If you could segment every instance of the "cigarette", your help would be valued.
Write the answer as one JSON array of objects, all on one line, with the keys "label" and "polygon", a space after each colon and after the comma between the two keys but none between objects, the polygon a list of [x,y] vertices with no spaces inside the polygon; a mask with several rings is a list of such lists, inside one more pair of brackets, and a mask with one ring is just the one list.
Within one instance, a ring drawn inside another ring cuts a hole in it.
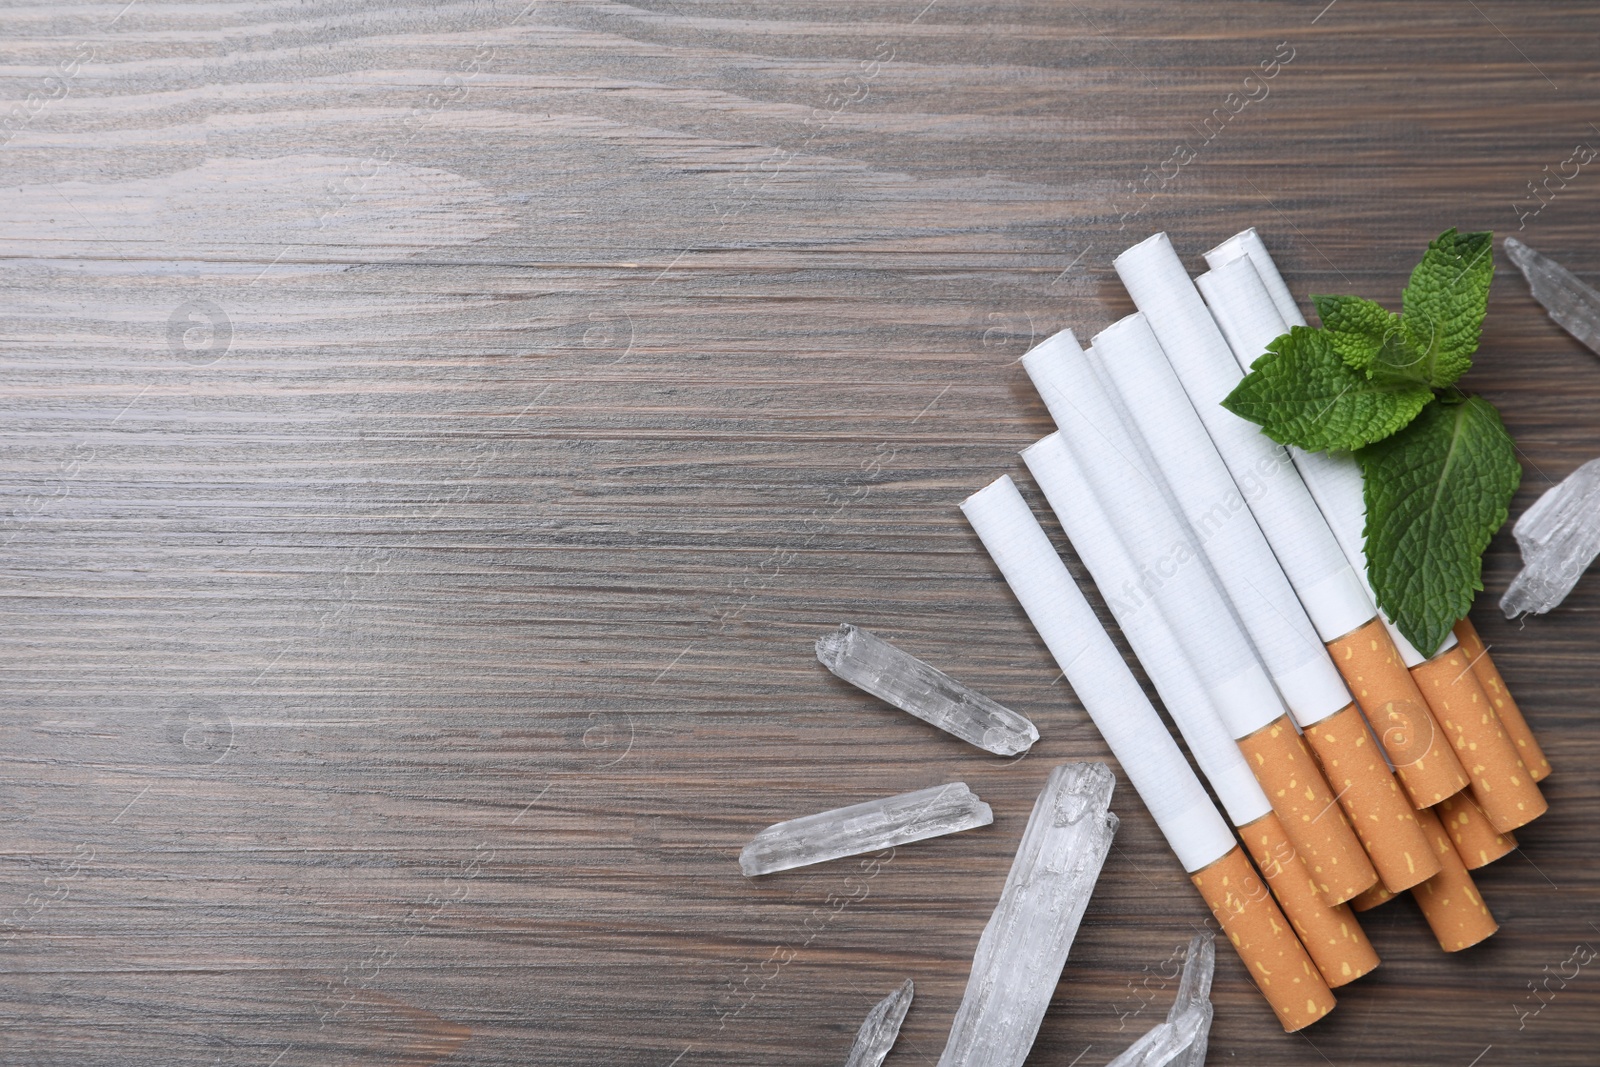
[{"label": "cigarette", "polygon": [[1470,779],[1404,662],[1381,617],[1376,617],[1357,630],[1327,643],[1328,651],[1359,702],[1414,807],[1429,807],[1466,787]]},{"label": "cigarette", "polygon": [[[1365,508],[1362,476],[1357,460],[1345,453],[1309,452],[1291,447],[1288,453],[1345,554],[1371,595],[1366,569],[1364,545]],[[1306,322],[1258,234],[1252,227],[1235,235],[1204,254],[1207,264],[1214,271],[1244,257],[1255,269],[1261,289],[1245,289],[1242,285],[1230,294],[1232,301],[1211,308],[1219,321],[1253,319],[1272,321],[1261,296],[1262,289],[1276,312],[1283,331]],[[1384,622],[1408,669],[1425,659],[1387,618]],[[1242,343],[1234,354],[1246,372],[1260,354]],[[1448,638],[1441,651],[1455,646],[1454,636]],[[1257,324],[1256,330],[1271,328]],[[1246,278],[1241,269],[1238,278]]]},{"label": "cigarette", "polygon": [[[1330,988],[1337,987],[1373,970],[1380,961],[1346,905],[1327,905],[1304,857],[1295,850],[1238,745],[1234,741],[1171,626],[1160,611],[1140,610],[1123,597],[1106,597],[1112,612],[1225,812]],[[1101,592],[1117,589],[1138,577],[1138,564],[1104,513],[1075,457],[1058,431],[1029,447],[1021,455]]]},{"label": "cigarette", "polygon": [[1009,477],[1003,476],[963,501],[961,508],[1077,696],[1237,951],[1286,1030],[1297,1030],[1328,1013],[1336,1000],[1223,820]]},{"label": "cigarette", "polygon": [[1549,775],[1551,767],[1517,704],[1510,694],[1502,676],[1488,654],[1488,650],[1470,619],[1461,619],[1453,629],[1460,646],[1469,658],[1474,672],[1499,716],[1502,726],[1515,745],[1534,781],[1539,782]]},{"label": "cigarette", "polygon": [[1463,648],[1459,645],[1413,668],[1411,672],[1434,713],[1452,740],[1470,778],[1472,795],[1497,830],[1510,831],[1524,825],[1547,811],[1548,803],[1503,727]]},{"label": "cigarette", "polygon": [[1236,486],[1316,632],[1324,643],[1366,625],[1377,614],[1369,597],[1295,469],[1285,449],[1221,405],[1243,376],[1233,350],[1207,306],[1210,286],[1228,281],[1208,276],[1192,282],[1165,233],[1159,233],[1122,253],[1115,262],[1118,272],[1148,324],[1202,428]]},{"label": "cigarette", "polygon": [[[1250,506],[1340,672],[1368,718],[1414,807],[1427,807],[1467,786],[1468,777],[1433,717],[1377,611],[1363,575],[1357,573],[1284,448],[1220,405],[1243,377],[1246,365],[1287,329],[1250,259],[1242,255],[1200,276],[1195,283],[1214,319],[1207,345],[1189,346],[1186,360],[1173,359],[1173,364],[1232,472],[1255,477],[1262,488]],[[1318,576],[1335,570],[1355,584],[1338,586],[1343,615],[1312,608],[1327,600],[1327,579]],[[1253,472],[1268,469],[1274,477],[1270,484]],[[1305,535],[1305,527],[1315,527],[1315,535]]]},{"label": "cigarette", "polygon": [[1447,952],[1459,951],[1482,941],[1497,931],[1498,924],[1483,901],[1469,872],[1455,852],[1450,837],[1431,810],[1419,812],[1443,866],[1441,872],[1413,890],[1413,895],[1440,945]]},{"label": "cigarette", "polygon": [[1381,960],[1357,921],[1348,903],[1330,907],[1324,902],[1276,816],[1269,811],[1253,823],[1239,828],[1240,836],[1250,856],[1292,924],[1306,950],[1330,988],[1338,988],[1374,970]]},{"label": "cigarette", "polygon": [[1360,815],[1355,827],[1385,887],[1394,893],[1409,888],[1438,873],[1438,863],[1432,860],[1425,835],[1408,799],[1399,787],[1359,708],[1353,703],[1336,714],[1304,729],[1305,739],[1317,755],[1330,785],[1341,790],[1341,800],[1360,791],[1359,802],[1345,805],[1354,820]]},{"label": "cigarette", "polygon": [[[1202,553],[1178,518],[1164,479],[1141,452],[1143,445],[1115,413],[1111,399],[1070,331],[1062,331],[1024,355],[1023,364],[1060,428],[1060,440],[1066,444],[1088,486],[1089,507],[1097,506],[1121,547],[1134,561],[1157,561],[1142,568],[1140,580],[1104,590],[1109,599],[1126,601],[1129,612],[1160,614],[1175,635],[1211,703],[1248,759],[1250,768],[1319,885],[1327,905],[1338,905],[1368,887],[1378,877],[1323,777],[1314,764],[1247,636],[1212,578]],[[1064,502],[1060,509],[1069,514],[1076,508]]]},{"label": "cigarette", "polygon": [[[1124,598],[1108,596],[1111,611],[1235,828],[1254,822],[1272,810],[1269,802],[1168,622],[1158,610],[1140,610]],[[1103,512],[1081,468],[1058,431],[1022,451],[1022,457],[1094,581],[1102,591],[1113,590],[1137,576],[1137,564]]]},{"label": "cigarette", "polygon": [[[1372,747],[1365,730],[1315,728],[1346,711],[1358,719],[1361,714],[1260,529],[1243,503],[1239,491],[1179,382],[1146,316],[1139,314],[1120,321],[1096,337],[1094,352],[1165,478],[1231,602],[1313,751],[1379,877],[1393,891],[1411,887],[1436,872],[1420,827],[1406,817],[1412,808],[1382,756],[1360,750]],[[1116,260],[1125,280],[1155,273],[1140,252],[1153,246],[1147,241]],[[1230,520],[1206,525],[1219,500],[1239,503]],[[1282,730],[1263,739],[1281,749],[1290,740]]]},{"label": "cigarette", "polygon": [[[1468,776],[1474,798],[1500,831],[1513,829],[1536,817],[1547,807],[1531,771],[1499,723],[1499,715],[1475,672],[1493,669],[1486,652],[1471,667],[1454,634],[1431,660],[1427,660],[1385,620],[1394,642],[1438,725],[1443,728]],[[1364,503],[1360,470],[1352,456],[1290,450],[1307,486],[1352,565],[1365,580]],[[1257,233],[1247,229],[1205,254],[1213,270],[1244,256],[1254,268],[1267,296],[1286,325],[1306,324]],[[1242,363],[1253,360],[1255,354],[1235,353]],[[1259,309],[1260,297],[1252,298]]]},{"label": "cigarette", "polygon": [[1482,810],[1473,800],[1469,792],[1464,791],[1456,796],[1444,800],[1434,810],[1448,834],[1457,854],[1467,869],[1475,870],[1503,857],[1516,849],[1517,843],[1513,833],[1497,831]]},{"label": "cigarette", "polygon": [[1250,972],[1286,1032],[1296,1032],[1323,1018],[1336,1005],[1336,998],[1289,923],[1285,922],[1244,853],[1237,847],[1204,869],[1192,872],[1190,877]]},{"label": "cigarette", "polygon": [[[1299,602],[1170,367],[1146,315],[1139,313],[1123,318],[1094,337],[1093,366],[1103,373],[1107,389],[1120,400],[1132,433],[1142,437],[1152,464],[1160,473],[1269,672],[1301,726],[1328,716],[1350,703],[1350,697]],[[1116,260],[1120,269],[1128,253]]]}]

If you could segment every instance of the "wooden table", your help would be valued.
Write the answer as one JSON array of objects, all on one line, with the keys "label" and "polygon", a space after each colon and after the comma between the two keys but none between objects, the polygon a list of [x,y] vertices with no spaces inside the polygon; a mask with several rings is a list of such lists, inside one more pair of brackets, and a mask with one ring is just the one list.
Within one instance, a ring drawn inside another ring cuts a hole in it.
[{"label": "wooden table", "polygon": [[[1087,337],[1130,309],[1109,264],[1118,249],[1165,228],[1186,260],[1245,225],[1258,225],[1297,292],[1355,292],[1393,302],[1426,241],[1448,226],[1515,233],[1594,280],[1600,169],[1572,165],[1576,145],[1597,146],[1596,5],[1353,1],[1225,4],[888,0],[176,6],[120,0],[100,6],[13,8],[1,20],[5,493],[0,1062],[25,1065],[714,1064],[839,1062],[869,1006],[909,975],[918,995],[891,1063],[934,1063],[1033,798],[1055,762],[1108,755],[955,506],[998,473],[1024,477],[1015,452],[1051,428],[1016,359],[1030,344],[1069,324]],[[1582,1064],[1600,1057],[1600,965],[1562,965],[1600,940],[1600,729],[1595,722],[1600,580],[1590,578],[1552,615],[1508,625],[1494,604],[1520,562],[1505,531],[1490,550],[1476,620],[1556,765],[1548,814],[1478,880],[1503,929],[1458,957],[1441,953],[1409,899],[1384,906],[1365,925],[1386,962],[1304,1035],[1282,1035],[1231,952],[1219,952],[1213,1064]],[[1030,1062],[1101,1065],[1166,1012],[1173,952],[1208,915],[1125,782],[1120,833]],[[1499,404],[1526,460],[1513,514],[1597,452],[1600,363],[1547,320],[1502,256],[1473,386]],[[798,814],[959,778],[994,805],[993,827],[899,850],[869,878],[850,860],[747,882],[734,857],[757,828]],[[1044,739],[1021,760],[989,758],[845,687],[812,660],[812,640],[845,619],[871,628],[1038,721]]]}]

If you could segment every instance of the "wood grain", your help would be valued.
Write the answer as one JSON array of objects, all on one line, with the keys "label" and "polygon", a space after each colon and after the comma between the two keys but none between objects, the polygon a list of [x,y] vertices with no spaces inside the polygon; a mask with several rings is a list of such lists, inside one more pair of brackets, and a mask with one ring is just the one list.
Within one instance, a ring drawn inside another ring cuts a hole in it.
[{"label": "wood grain", "polygon": [[[1596,129],[1596,5],[1358,1],[1206,4],[912,0],[173,5],[11,6],[0,18],[0,285],[3,289],[4,712],[0,746],[0,1062],[31,1065],[710,1064],[838,1062],[870,1004],[910,976],[918,995],[891,1063],[934,1063],[1033,797],[1052,763],[1107,754],[955,508],[1050,426],[1015,361],[1030,343],[1067,324],[1089,335],[1127,310],[1110,257],[1155,229],[1168,229],[1185,260],[1247,224],[1261,228],[1296,292],[1352,292],[1393,301],[1425,241],[1448,226],[1514,232],[1594,281],[1600,171],[1530,196]],[[1561,966],[1579,945],[1600,944],[1600,747],[1593,722],[1600,583],[1589,579],[1550,617],[1507,625],[1493,606],[1518,564],[1505,533],[1491,548],[1476,621],[1553,762],[1549,815],[1518,835],[1524,848],[1478,877],[1503,930],[1482,948],[1443,955],[1409,900],[1384,906],[1365,923],[1385,963],[1304,1036],[1283,1036],[1231,953],[1220,953],[1212,1063],[1579,1064],[1596,1060],[1600,972]],[[1166,1011],[1170,955],[1207,913],[1125,783],[1118,840],[1030,1062],[1101,1064]],[[1513,514],[1595,452],[1600,364],[1547,320],[1502,258],[1474,385],[1502,408],[1527,467]],[[994,827],[899,850],[870,877],[849,861],[747,882],[734,857],[755,829],[804,812],[960,778],[995,807]],[[846,619],[869,627],[1038,721],[1044,739],[1019,761],[990,759],[848,689],[812,661],[811,640]],[[1227,102],[1283,43],[1293,55],[1247,107]]]}]

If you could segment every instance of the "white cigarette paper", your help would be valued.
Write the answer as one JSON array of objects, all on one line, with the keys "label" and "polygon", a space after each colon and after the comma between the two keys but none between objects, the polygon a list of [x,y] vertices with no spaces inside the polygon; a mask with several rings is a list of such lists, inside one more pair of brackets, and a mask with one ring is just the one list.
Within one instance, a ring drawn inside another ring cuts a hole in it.
[{"label": "white cigarette paper", "polygon": [[1225,591],[1297,723],[1304,727],[1331,716],[1350,703],[1350,694],[1177,379],[1144,315],[1129,315],[1094,338],[1095,362],[1119,396],[1172,490]]},{"label": "white cigarette paper", "polygon": [[[1117,621],[1234,826],[1244,826],[1271,811],[1270,803],[1206,691],[1195,669],[1160,612],[1116,596],[1106,596]],[[1102,593],[1138,579],[1138,565],[1116,534],[1060,433],[1050,435],[1023,452],[1023,458]]]},{"label": "white cigarette paper", "polygon": [[[1340,638],[1371,621],[1377,611],[1282,446],[1221,405],[1244,376],[1233,351],[1164,233],[1155,235],[1119,259],[1126,282],[1198,416],[1321,639],[1325,642]],[[1231,276],[1203,279],[1209,285],[1226,286]],[[1246,261],[1251,281],[1259,282]]]},{"label": "white cigarette paper", "polygon": [[1169,488],[1128,427],[1070,331],[1062,331],[1029,351],[1023,358],[1024,367],[1046,404],[1112,528],[1133,559],[1155,561],[1142,566],[1138,578],[1113,589],[1102,588],[1108,597],[1121,598],[1139,610],[1159,610],[1201,678],[1207,694],[1235,738],[1245,737],[1283,715],[1285,708],[1232,608],[1220,590],[1204,555],[1177,513]]},{"label": "white cigarette paper", "polygon": [[1235,848],[1234,837],[1105,631],[1009,477],[1001,477],[963,502],[961,508],[1148,809],[1187,872],[1199,870]]},{"label": "white cigarette paper", "polygon": [[[1243,258],[1253,267],[1258,285],[1250,284],[1248,274],[1240,268],[1227,288],[1218,290],[1210,308],[1223,328],[1237,361],[1244,372],[1264,352],[1268,343],[1294,326],[1307,324],[1257,232],[1252,228],[1238,233],[1204,255],[1213,272]],[[1365,505],[1362,475],[1358,463],[1349,452],[1308,452],[1291,446],[1290,457],[1354,571],[1375,604],[1377,600],[1368,581],[1364,548]],[[1409,669],[1427,660],[1385,616],[1384,623]],[[1441,654],[1457,644],[1453,633],[1440,648]]]}]

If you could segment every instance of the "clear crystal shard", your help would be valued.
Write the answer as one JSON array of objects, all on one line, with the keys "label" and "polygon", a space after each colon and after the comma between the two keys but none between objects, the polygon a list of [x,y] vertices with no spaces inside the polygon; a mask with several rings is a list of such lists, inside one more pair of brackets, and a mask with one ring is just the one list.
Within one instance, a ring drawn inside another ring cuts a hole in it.
[{"label": "clear crystal shard", "polygon": [[1600,355],[1600,292],[1586,284],[1549,257],[1537,252],[1514,238],[1507,238],[1503,245],[1505,252],[1526,277],[1535,300],[1545,307],[1551,318],[1591,350]]},{"label": "clear crystal shard", "polygon": [[1115,777],[1105,764],[1088,762],[1057,765],[1036,802],[999,901],[979,940],[966,989],[939,1067],[1020,1067],[1027,1057],[1056,986],[1119,822],[1108,809]]},{"label": "clear crystal shard", "polygon": [[1501,609],[1507,618],[1547,612],[1561,603],[1600,552],[1600,459],[1589,461],[1546,492],[1520,517],[1512,530],[1525,563],[1500,600]]},{"label": "clear crystal shard", "polygon": [[1215,962],[1214,934],[1196,934],[1191,940],[1177,995],[1165,1021],[1155,1026],[1110,1063],[1109,1067],[1202,1067],[1207,1053],[1213,1010],[1209,997]]},{"label": "clear crystal shard", "polygon": [[901,986],[878,1003],[869,1013],[859,1030],[845,1063],[845,1067],[879,1067],[894,1044],[903,1021],[913,999],[914,987],[912,980],[907,979]]},{"label": "clear crystal shard", "polygon": [[1188,1032],[1192,1019],[1192,1036],[1185,1037],[1179,1055],[1171,1061],[1176,1067],[1203,1067],[1208,1049],[1209,1033],[1213,1017],[1213,1008],[1210,997],[1215,965],[1215,935],[1209,932],[1196,935],[1191,939],[1178,993],[1167,1020],[1181,1031]]},{"label": "clear crystal shard", "polygon": [[1148,1031],[1110,1062],[1109,1067],[1166,1067],[1174,1061],[1182,1049],[1181,1038],[1172,1022],[1164,1021]]},{"label": "clear crystal shard", "polygon": [[1010,756],[1026,751],[1040,736],[1032,721],[980,694],[869,632],[847,623],[816,641],[817,659],[839,678],[934,726],[991,753]]},{"label": "clear crystal shard", "polygon": [[986,825],[993,822],[992,810],[961,781],[879,799],[778,823],[760,832],[740,853],[740,868],[746,876],[756,876],[882,849]]}]

